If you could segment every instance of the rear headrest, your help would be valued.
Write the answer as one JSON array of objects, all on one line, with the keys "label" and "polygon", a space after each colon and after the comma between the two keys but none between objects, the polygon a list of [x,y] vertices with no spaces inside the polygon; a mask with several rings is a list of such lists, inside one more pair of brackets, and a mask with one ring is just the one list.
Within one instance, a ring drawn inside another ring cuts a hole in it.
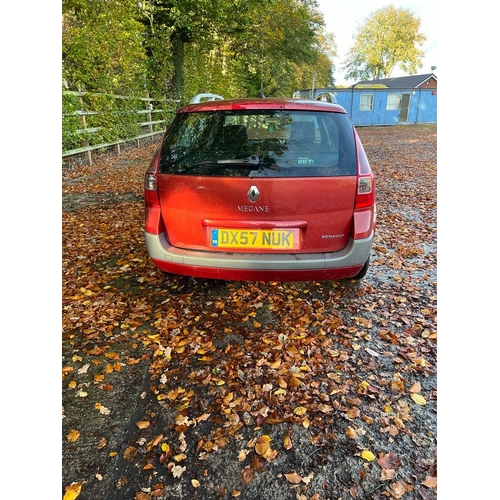
[{"label": "rear headrest", "polygon": [[244,125],[227,125],[223,127],[223,136],[222,140],[223,144],[231,146],[237,148],[242,147],[246,142],[248,138],[246,128]]},{"label": "rear headrest", "polygon": [[298,121],[294,122],[291,129],[289,141],[293,142],[312,143],[315,141],[315,130],[314,123],[309,121]]}]

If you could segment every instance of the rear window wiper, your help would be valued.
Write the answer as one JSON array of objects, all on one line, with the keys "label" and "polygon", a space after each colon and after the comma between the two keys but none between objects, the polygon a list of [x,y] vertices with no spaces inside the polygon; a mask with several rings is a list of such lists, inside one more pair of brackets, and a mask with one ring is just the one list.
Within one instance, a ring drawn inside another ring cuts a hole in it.
[{"label": "rear window wiper", "polygon": [[256,155],[252,155],[246,158],[240,158],[224,159],[213,161],[204,161],[200,162],[192,167],[205,166],[229,165],[234,166],[241,166],[246,167],[247,165],[252,166],[259,165],[260,161],[259,157]]},{"label": "rear window wiper", "polygon": [[199,169],[203,171],[203,169],[209,169],[216,168],[227,169],[236,168],[251,169],[259,165],[261,162],[257,155],[252,155],[245,158],[236,158],[213,160],[207,160],[189,164],[190,163],[180,163],[174,162],[165,169],[165,173],[186,174]]},{"label": "rear window wiper", "polygon": [[258,156],[256,155],[250,155],[249,157],[241,159],[234,159],[218,160],[217,163],[220,164],[243,165],[258,165],[260,161]]}]

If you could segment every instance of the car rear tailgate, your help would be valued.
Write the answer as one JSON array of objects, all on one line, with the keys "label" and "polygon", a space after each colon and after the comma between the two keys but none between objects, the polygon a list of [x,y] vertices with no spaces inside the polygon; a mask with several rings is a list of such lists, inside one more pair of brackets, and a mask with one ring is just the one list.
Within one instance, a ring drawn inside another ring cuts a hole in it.
[{"label": "car rear tailgate", "polygon": [[357,176],[323,177],[319,183],[317,177],[275,178],[221,177],[207,177],[161,174],[159,178],[161,213],[167,229],[167,238],[172,245],[179,248],[198,250],[268,253],[291,252],[302,253],[339,251],[347,245],[351,232]]}]

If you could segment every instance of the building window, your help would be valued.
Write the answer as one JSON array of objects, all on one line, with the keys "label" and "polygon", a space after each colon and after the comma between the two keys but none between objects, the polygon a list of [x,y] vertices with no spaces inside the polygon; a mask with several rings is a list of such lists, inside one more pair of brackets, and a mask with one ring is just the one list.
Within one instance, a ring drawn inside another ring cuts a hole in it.
[{"label": "building window", "polygon": [[388,94],[386,110],[399,110],[400,108],[401,97],[400,94],[394,93],[390,94]]},{"label": "building window", "polygon": [[361,94],[360,97],[360,105],[359,107],[360,111],[372,111],[373,109],[373,105],[374,95],[372,94]]}]

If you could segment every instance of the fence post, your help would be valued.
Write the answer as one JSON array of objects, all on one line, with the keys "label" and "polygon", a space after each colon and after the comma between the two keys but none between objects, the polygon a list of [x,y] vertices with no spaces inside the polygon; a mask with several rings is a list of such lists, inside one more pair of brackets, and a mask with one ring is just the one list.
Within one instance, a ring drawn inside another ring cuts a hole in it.
[{"label": "fence post", "polygon": [[[147,117],[148,122],[151,122],[152,120],[152,114],[151,112],[153,108],[152,101],[151,99],[150,101],[150,96],[149,91],[147,95],[148,97],[147,106],[148,110]],[[148,129],[149,133],[152,133],[153,131],[153,127],[151,123],[148,125]]]},{"label": "fence post", "polygon": [[[81,94],[79,97],[81,112],[82,127],[85,131],[86,127],[86,120],[85,113],[83,107],[84,107],[83,98]],[[88,164],[92,167],[92,160],[91,149],[86,152]],[[90,144],[88,137],[85,137],[83,143],[83,147],[88,147]]]}]

